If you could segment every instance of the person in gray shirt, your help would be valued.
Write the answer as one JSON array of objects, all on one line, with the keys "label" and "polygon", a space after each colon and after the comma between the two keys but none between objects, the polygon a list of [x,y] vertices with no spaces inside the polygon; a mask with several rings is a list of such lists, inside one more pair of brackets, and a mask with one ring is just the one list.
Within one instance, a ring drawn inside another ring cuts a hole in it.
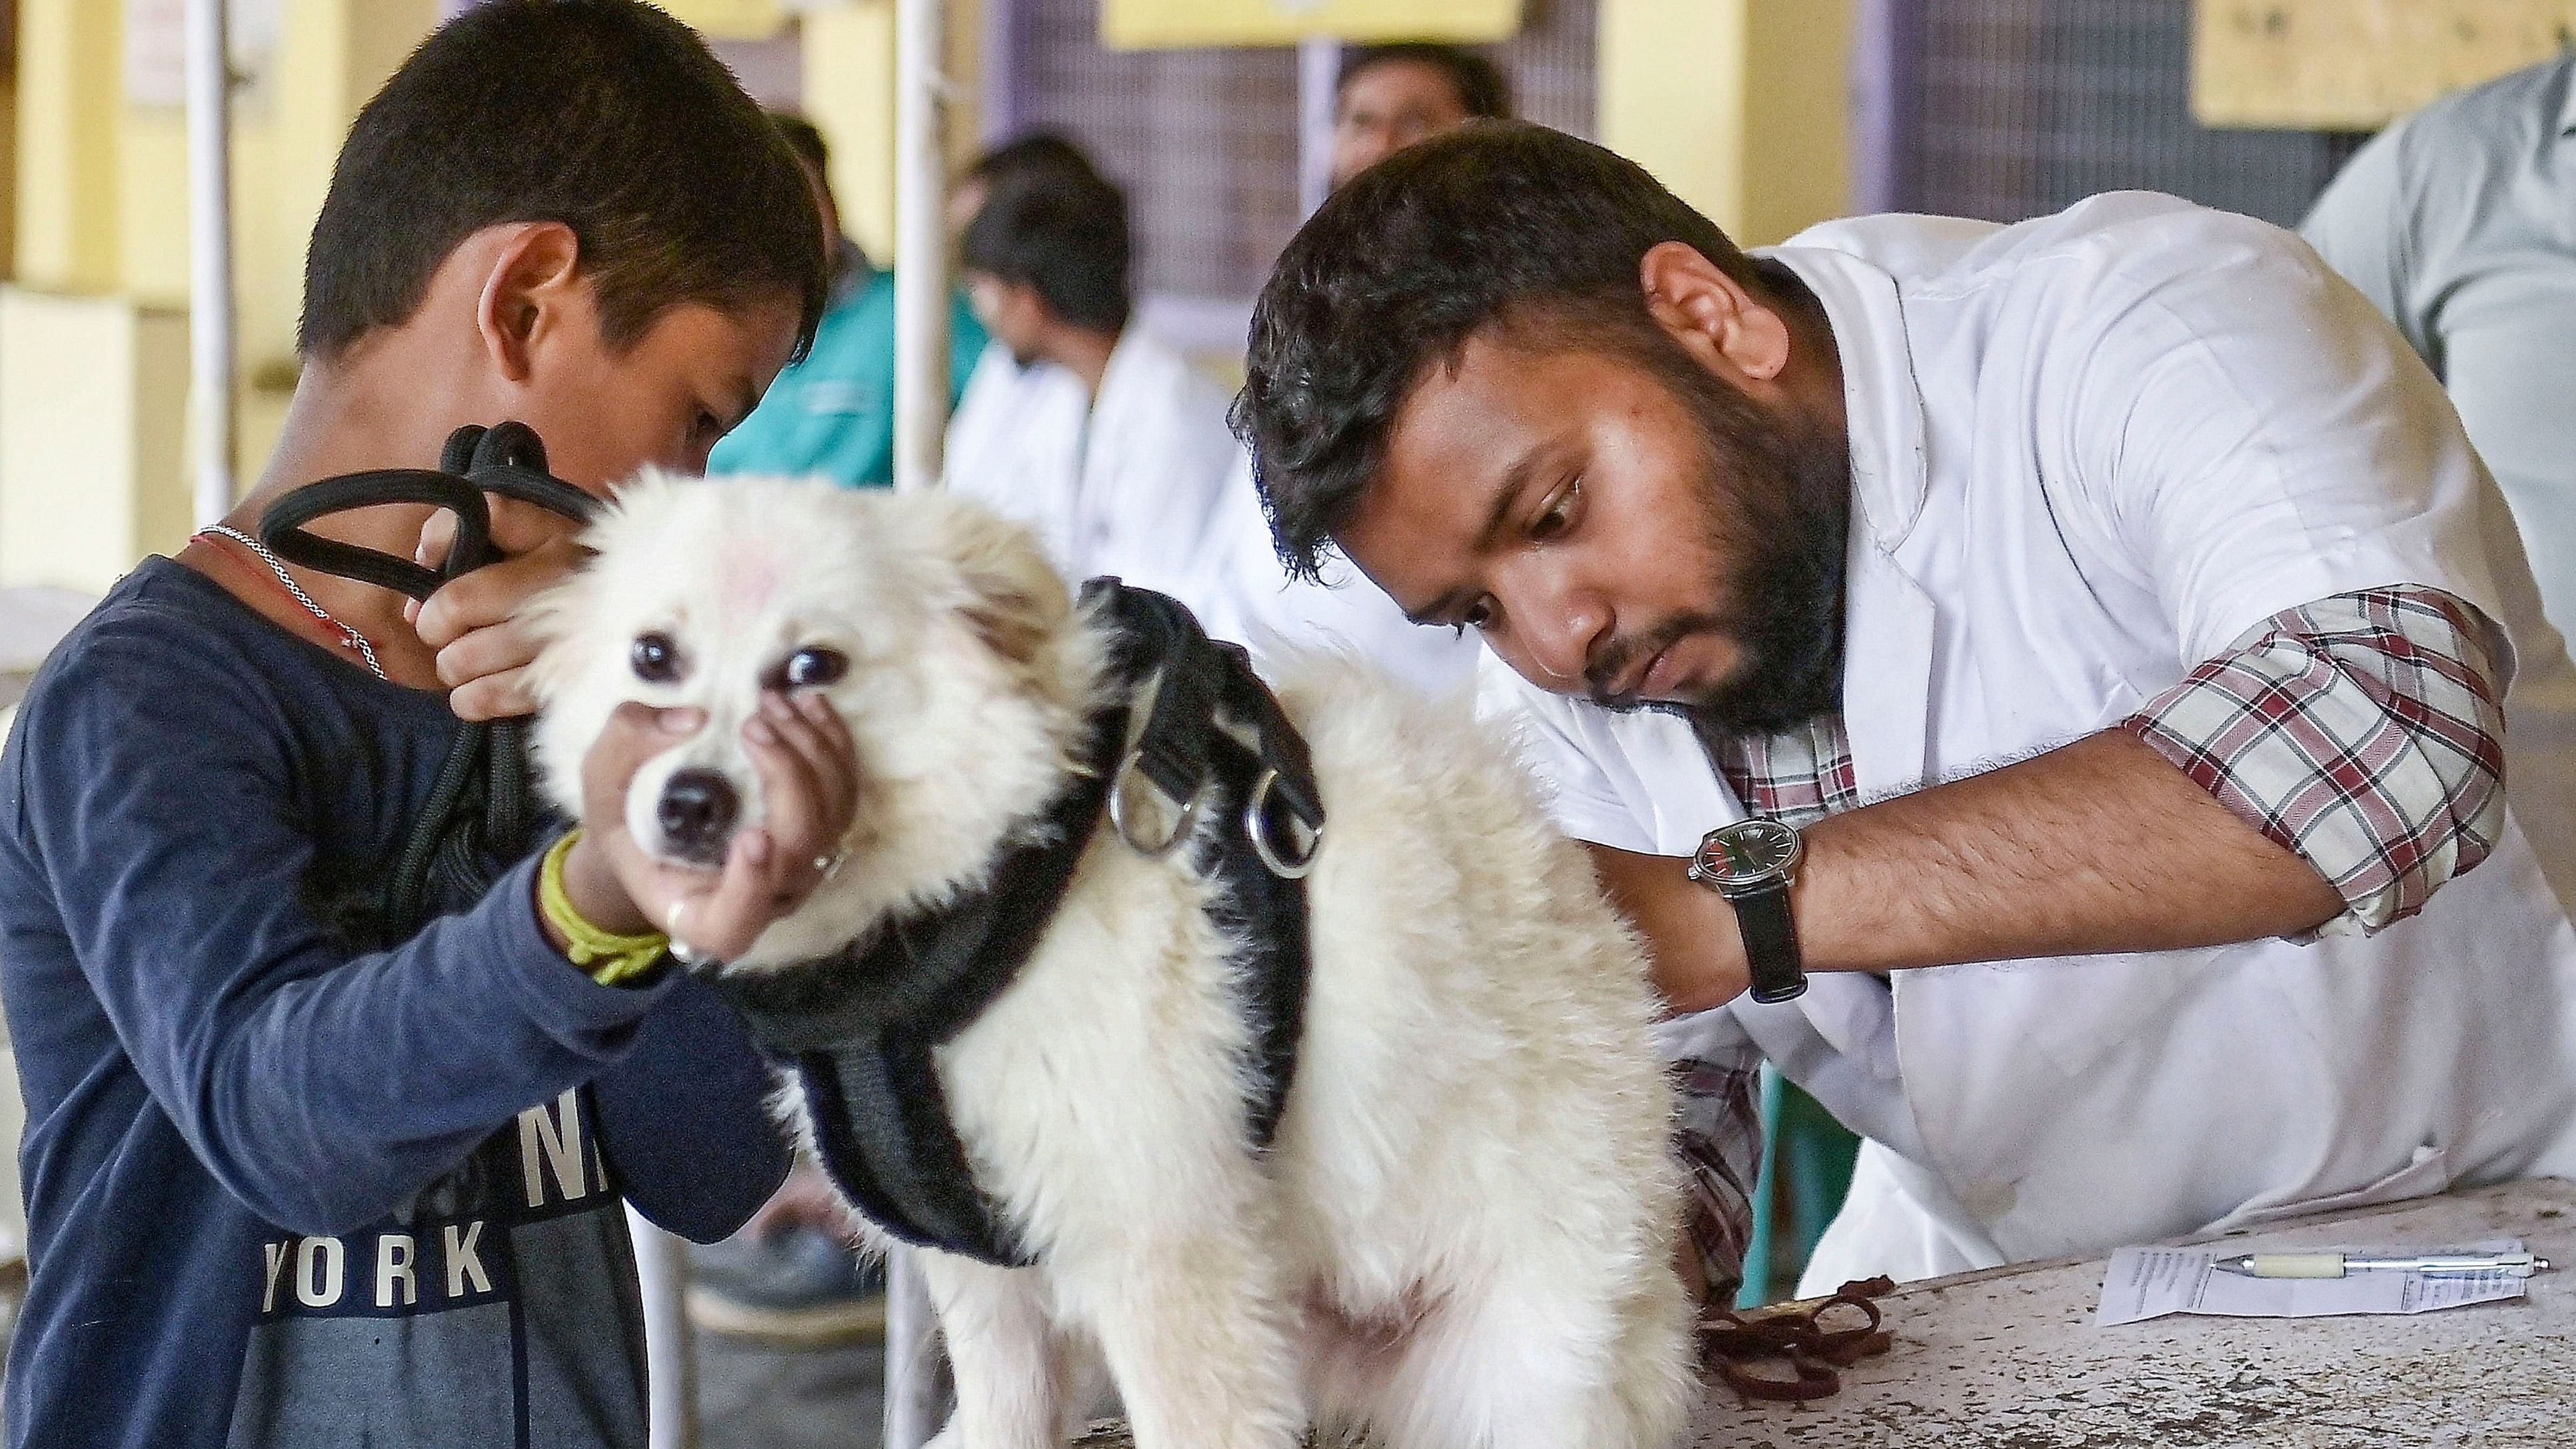
[{"label": "person in gray shirt", "polygon": [[2441,99],[2391,126],[2357,153],[2316,204],[2300,230],[2326,261],[2388,314],[2445,385],[2471,438],[2511,504],[2551,620],[2563,634],[2576,630],[2576,55],[2565,55]]}]

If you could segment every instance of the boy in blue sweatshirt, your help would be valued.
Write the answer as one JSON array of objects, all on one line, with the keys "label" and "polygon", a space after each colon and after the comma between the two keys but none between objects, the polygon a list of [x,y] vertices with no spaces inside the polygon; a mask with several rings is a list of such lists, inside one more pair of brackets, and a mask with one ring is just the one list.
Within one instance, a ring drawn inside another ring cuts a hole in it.
[{"label": "boy in blue sweatshirt", "polygon": [[[620,801],[637,764],[704,724],[689,712],[628,709],[584,764],[594,830],[491,849],[420,925],[386,919],[384,887],[462,722],[521,713],[529,642],[510,615],[577,560],[567,522],[496,500],[495,535],[511,558],[453,581],[414,613],[392,592],[283,564],[254,545],[265,506],[299,484],[363,469],[429,465],[454,427],[516,418],[537,429],[560,477],[599,494],[648,463],[693,470],[814,331],[828,280],[814,201],[779,135],[686,28],[634,0],[492,0],[433,35],[359,115],[311,240],[300,345],[305,367],[279,447],[252,497],[176,557],[145,560],[63,644],[27,696],[0,766],[0,982],[23,1082],[31,1283],[6,1372],[8,1443],[91,1448],[643,1446],[641,1321],[621,1198],[679,1234],[710,1241],[740,1225],[779,1183],[789,1159],[762,1107],[766,1075],[731,1013],[651,949],[655,927],[685,909],[689,945],[722,957],[807,894],[848,822],[849,742],[827,713],[777,697],[746,733],[777,811],[717,872],[656,867],[623,832]],[[391,505],[334,516],[315,531],[402,557],[437,554],[444,534],[427,509]],[[635,938],[613,958],[576,949],[609,934]]]}]

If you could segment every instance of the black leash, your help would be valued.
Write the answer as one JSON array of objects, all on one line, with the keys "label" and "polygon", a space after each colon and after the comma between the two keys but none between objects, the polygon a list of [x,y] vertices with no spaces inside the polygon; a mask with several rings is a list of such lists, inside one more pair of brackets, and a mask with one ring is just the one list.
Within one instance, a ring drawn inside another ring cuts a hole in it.
[{"label": "black leash", "polygon": [[[260,519],[261,540],[279,556],[310,569],[377,585],[424,601],[447,581],[503,558],[492,542],[487,493],[511,497],[584,522],[600,507],[595,497],[549,474],[542,440],[523,423],[505,422],[491,428],[463,427],[446,439],[438,469],[384,469],[337,476],[296,489],[273,504]],[[426,922],[433,904],[462,905],[490,886],[494,863],[512,861],[530,850],[543,813],[536,803],[523,719],[464,725],[440,770],[429,802],[411,829],[382,895],[380,927],[387,942],[405,939]],[[457,519],[454,543],[441,569],[313,534],[306,526],[329,514],[401,502],[445,509]]]},{"label": "black leash", "polygon": [[[1130,849],[1157,856],[1193,844],[1198,866],[1221,885],[1228,934],[1246,942],[1241,1005],[1254,1031],[1246,1123],[1255,1152],[1271,1144],[1293,1080],[1310,960],[1303,878],[1320,841],[1323,818],[1305,746],[1238,647],[1212,642],[1177,601],[1104,578],[1083,587],[1085,605],[1113,626],[1112,664],[1126,702],[1093,719],[1083,768],[1049,807],[1028,841],[1007,851],[985,888],[926,917],[905,920],[831,958],[756,976],[713,976],[764,1050],[799,1073],[824,1169],[869,1219],[898,1239],[1012,1267],[1032,1261],[977,1184],[948,1111],[933,1052],[966,1028],[1014,982],[1053,918],[1105,814]],[[1121,798],[1136,788],[1135,775],[1161,792],[1180,820],[1166,836],[1139,840]],[[1213,810],[1225,826],[1200,833],[1194,825]]]}]

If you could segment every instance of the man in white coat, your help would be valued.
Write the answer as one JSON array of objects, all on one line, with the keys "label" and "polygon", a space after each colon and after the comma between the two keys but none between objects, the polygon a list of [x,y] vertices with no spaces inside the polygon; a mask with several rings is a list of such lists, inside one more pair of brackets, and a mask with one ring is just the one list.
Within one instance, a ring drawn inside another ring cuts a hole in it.
[{"label": "man in white coat", "polygon": [[[971,477],[985,497],[1043,491],[1066,469],[1064,437],[1079,436],[1090,405],[1090,389],[1068,369],[1039,359],[1023,364],[1004,341],[994,339],[984,344],[948,424],[943,460],[944,477],[951,486]],[[1025,134],[985,151],[964,170],[950,196],[949,230],[959,242],[998,184],[1025,175],[1056,175],[1099,180],[1100,174],[1088,155],[1066,137],[1044,131]]]},{"label": "man in white coat", "polygon": [[1810,1284],[1880,1269],[1912,1278],[2576,1167],[2576,674],[2547,626],[2505,510],[2434,379],[2363,299],[2287,232],[2150,194],[2114,194],[2014,227],[1915,216],[1839,221],[1751,257],[1629,162],[1539,127],[1491,125],[1400,152],[1337,194],[1290,245],[1259,305],[1241,410],[1283,545],[1302,556],[1336,543],[1420,623],[1478,629],[1496,662],[1489,701],[1518,727],[1558,811],[1647,936],[1691,1055],[1723,1066],[1758,1048],[1870,1140],[1851,1201],[1817,1257]]},{"label": "man in white coat", "polygon": [[1240,450],[1227,424],[1228,394],[1170,347],[1131,324],[1130,247],[1126,199],[1113,182],[1058,169],[1013,175],[996,182],[963,235],[961,271],[970,302],[992,336],[1021,367],[1053,366],[1080,384],[1080,409],[1053,403],[1010,420],[1009,467],[990,463],[952,468],[949,485],[1037,528],[1058,565],[1074,580],[1107,573],[1187,599],[1200,583],[1211,514]]}]

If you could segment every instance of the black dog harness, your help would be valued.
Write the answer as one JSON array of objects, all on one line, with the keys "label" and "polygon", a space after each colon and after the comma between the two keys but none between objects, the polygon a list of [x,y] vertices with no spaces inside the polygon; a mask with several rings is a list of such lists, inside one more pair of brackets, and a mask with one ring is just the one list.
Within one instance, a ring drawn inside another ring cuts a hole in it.
[{"label": "black dog harness", "polygon": [[[1237,646],[1212,641],[1177,600],[1102,578],[1084,586],[1083,602],[1112,627],[1111,670],[1122,701],[1094,718],[1082,768],[978,893],[929,916],[897,922],[839,955],[755,978],[711,978],[746,1018],[763,1049],[801,1075],[825,1169],[873,1221],[898,1238],[1010,1266],[1029,1261],[977,1186],[947,1111],[932,1052],[965,1028],[1015,980],[1052,918],[1103,815],[1128,847],[1158,857],[1186,847],[1220,887],[1219,926],[1245,944],[1242,1007],[1254,1031],[1246,1119],[1255,1151],[1271,1143],[1294,1074],[1310,958],[1303,884],[1325,823],[1305,745]],[[484,493],[513,497],[583,521],[600,502],[547,473],[544,448],[533,430],[514,422],[451,434],[437,470],[381,469],[325,479],[283,496],[261,519],[262,542],[292,563],[425,599],[455,576],[497,561]],[[383,939],[400,940],[423,924],[433,904],[473,901],[490,885],[494,867],[526,855],[546,817],[532,790],[523,720],[464,726],[405,845],[380,907]],[[442,570],[308,533],[305,526],[330,513],[392,503],[428,504],[456,515],[455,541]],[[1148,786],[1180,811],[1168,834],[1143,839],[1129,819],[1131,799]]]},{"label": "black dog harness", "polygon": [[[422,601],[456,576],[501,560],[491,538],[486,492],[528,502],[585,521],[601,506],[596,498],[548,473],[543,443],[527,425],[508,421],[491,428],[463,427],[446,439],[439,469],[386,469],[336,476],[293,490],[268,508],[259,525],[263,543],[284,559],[318,571],[390,588]],[[441,769],[430,802],[413,825],[380,902],[380,928],[385,941],[405,939],[426,921],[433,903],[470,902],[490,886],[493,867],[526,856],[545,817],[532,788],[524,720],[464,724]],[[447,510],[457,518],[453,544],[442,569],[312,534],[305,526],[328,514],[394,503],[423,504]]]},{"label": "black dog harness", "polygon": [[[1271,1143],[1293,1078],[1310,961],[1303,880],[1321,840],[1323,815],[1305,745],[1238,647],[1209,640],[1185,607],[1163,595],[1100,578],[1083,587],[1084,604],[1113,628],[1112,670],[1124,701],[1094,717],[1082,769],[978,892],[929,916],[898,921],[837,956],[757,976],[711,978],[750,1023],[756,1041],[800,1076],[823,1167],[866,1216],[896,1238],[1011,1267],[1032,1261],[978,1186],[950,1117],[932,1055],[1007,990],[1039,943],[1104,815],[1127,847],[1155,856],[1186,848],[1221,888],[1220,927],[1246,943],[1241,1006],[1253,1029],[1247,1121],[1254,1151]],[[1168,835],[1143,840],[1132,827],[1128,802],[1141,782],[1181,813]],[[1196,829],[1214,811],[1218,828]]]}]

